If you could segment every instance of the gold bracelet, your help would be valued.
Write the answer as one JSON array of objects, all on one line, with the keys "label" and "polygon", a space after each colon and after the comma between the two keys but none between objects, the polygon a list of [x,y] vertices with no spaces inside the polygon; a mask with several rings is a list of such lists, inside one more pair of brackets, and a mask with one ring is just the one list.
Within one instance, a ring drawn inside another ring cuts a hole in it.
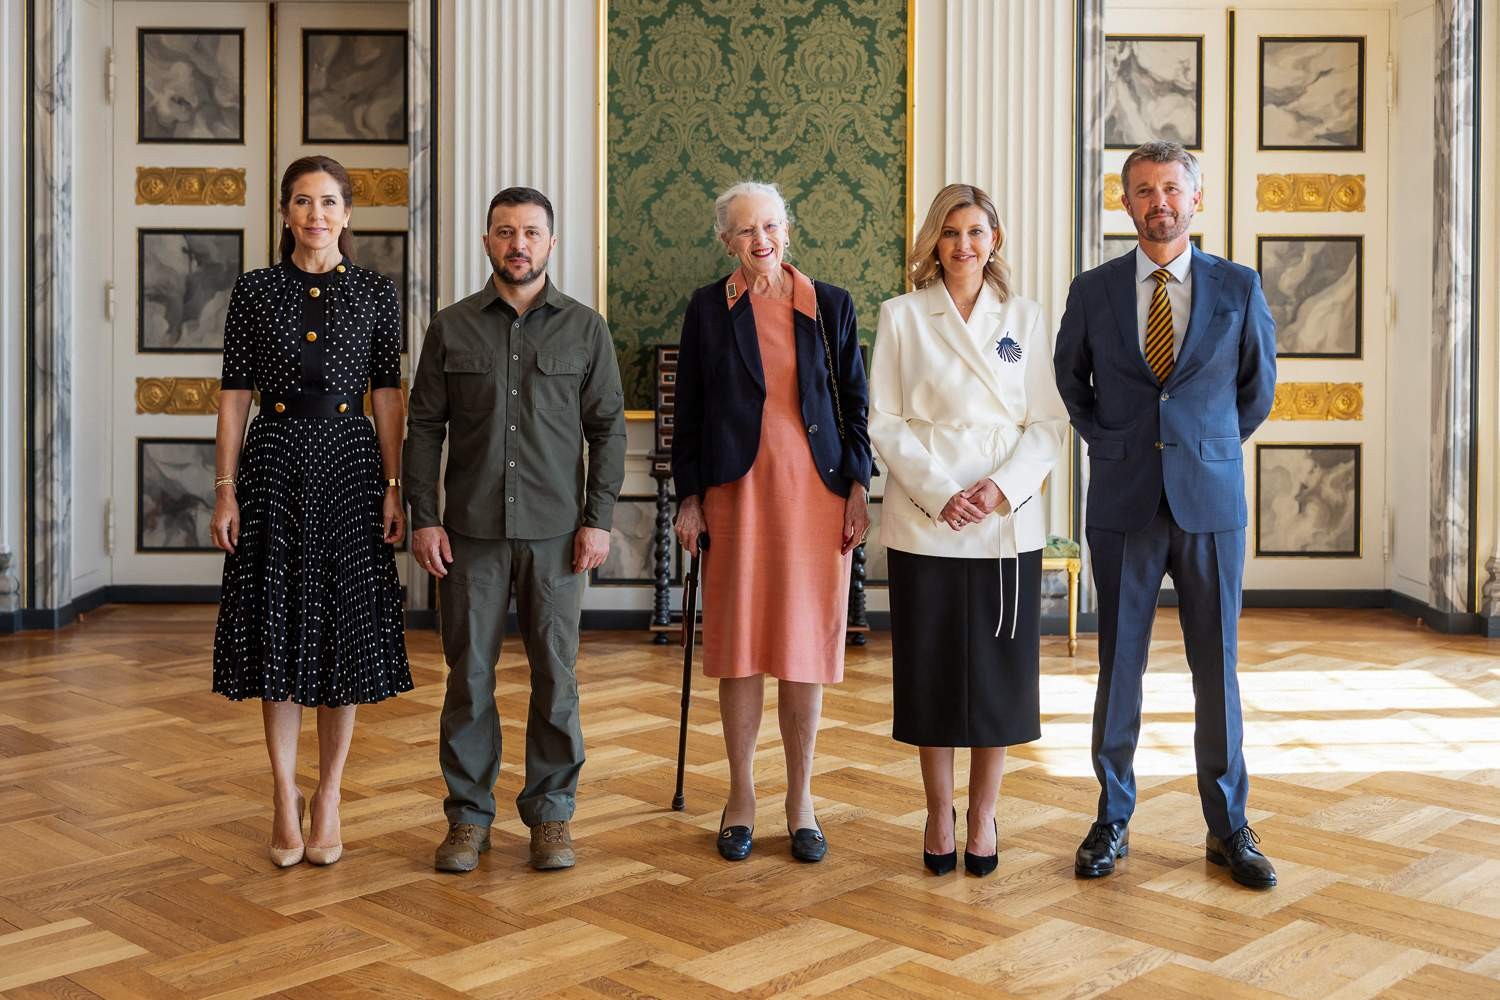
[{"label": "gold bracelet", "polygon": [[235,486],[235,478],[232,476],[223,476],[215,479],[214,484],[215,490],[224,485]]}]

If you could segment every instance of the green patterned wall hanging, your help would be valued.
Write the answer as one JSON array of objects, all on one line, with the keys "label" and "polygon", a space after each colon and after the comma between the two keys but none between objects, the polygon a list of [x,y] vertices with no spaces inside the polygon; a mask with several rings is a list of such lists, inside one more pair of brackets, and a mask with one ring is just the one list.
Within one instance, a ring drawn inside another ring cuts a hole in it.
[{"label": "green patterned wall hanging", "polygon": [[793,215],[789,260],[812,277],[847,288],[853,294],[864,338],[871,340],[880,301],[905,290],[906,214],[907,0],[610,0],[608,8],[607,315],[619,354],[628,408],[653,407],[651,345],[679,340],[683,310],[691,291],[733,269],[713,231],[713,202],[718,193],[742,179],[778,183]]}]

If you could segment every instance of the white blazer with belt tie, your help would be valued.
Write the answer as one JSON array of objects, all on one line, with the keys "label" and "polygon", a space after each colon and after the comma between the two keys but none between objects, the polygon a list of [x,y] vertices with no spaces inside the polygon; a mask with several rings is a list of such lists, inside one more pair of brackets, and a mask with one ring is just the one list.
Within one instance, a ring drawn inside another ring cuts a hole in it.
[{"label": "white blazer with belt tie", "polygon": [[[1007,559],[1045,546],[1045,514],[1037,493],[1062,453],[1069,418],[1055,383],[1051,338],[1038,303],[1017,296],[1003,303],[987,281],[966,324],[940,279],[928,286],[883,302],[880,312],[870,380],[869,434],[888,476],[880,518],[881,541],[889,548],[932,556]],[[955,532],[937,517],[951,496],[985,477],[992,479],[1007,499],[990,517]]]}]

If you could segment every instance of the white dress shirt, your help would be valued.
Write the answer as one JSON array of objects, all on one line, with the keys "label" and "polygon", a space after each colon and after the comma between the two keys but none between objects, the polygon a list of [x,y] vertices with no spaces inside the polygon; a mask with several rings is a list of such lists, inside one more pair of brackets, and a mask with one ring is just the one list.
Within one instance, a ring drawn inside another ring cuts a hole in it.
[{"label": "white dress shirt", "polygon": [[[1180,356],[1191,310],[1192,280],[1191,266],[1192,248],[1192,244],[1165,267],[1172,277],[1165,285],[1172,314],[1174,362]],[[1136,270],[1136,296],[1139,343],[1144,356],[1150,303],[1156,288],[1156,281],[1152,276],[1160,266],[1150,259],[1139,244],[1135,250]]]}]

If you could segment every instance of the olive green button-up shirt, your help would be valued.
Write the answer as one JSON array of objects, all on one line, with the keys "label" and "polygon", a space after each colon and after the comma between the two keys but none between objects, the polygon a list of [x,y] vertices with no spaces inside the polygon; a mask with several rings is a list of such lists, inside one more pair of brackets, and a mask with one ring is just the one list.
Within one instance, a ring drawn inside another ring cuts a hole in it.
[{"label": "olive green button-up shirt", "polygon": [[[587,526],[608,530],[622,481],[626,439],[621,381],[610,335],[601,315],[561,293],[547,277],[544,292],[519,318],[488,280],[480,291],[438,312],[428,328],[412,384],[402,475],[413,530],[440,524],[474,538],[548,539]],[[443,483],[445,505],[439,518],[438,481],[445,435],[450,443]]]}]

